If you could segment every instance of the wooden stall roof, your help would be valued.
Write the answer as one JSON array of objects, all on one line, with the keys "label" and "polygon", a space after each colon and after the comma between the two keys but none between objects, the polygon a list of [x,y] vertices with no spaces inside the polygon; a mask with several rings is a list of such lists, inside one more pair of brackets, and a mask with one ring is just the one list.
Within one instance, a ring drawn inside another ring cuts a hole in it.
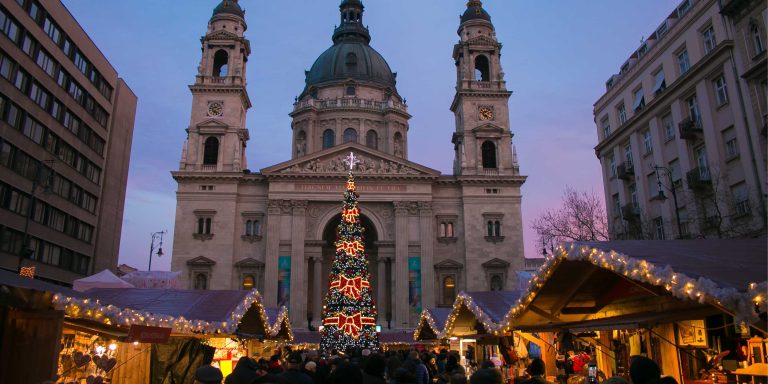
[{"label": "wooden stall roof", "polygon": [[22,276],[17,273],[4,270],[0,270],[0,285],[10,287],[20,288],[42,292],[59,293],[74,297],[85,297],[79,292],[75,291],[68,287],[47,282],[42,280],[30,278]]},{"label": "wooden stall roof", "polygon": [[256,291],[194,290],[125,288],[121,289],[91,289],[84,293],[85,298],[75,298],[61,293],[54,298],[55,303],[64,310],[68,318],[73,320],[94,321],[113,326],[126,328],[132,325],[147,325],[173,328],[175,334],[196,334],[200,335],[237,334],[247,338],[284,339],[289,341],[293,337],[285,308],[275,309],[267,309],[263,307],[260,294]]},{"label": "wooden stall roof", "polygon": [[413,335],[413,340],[417,341],[422,340],[434,340],[440,338],[438,337],[443,331],[448,317],[452,311],[452,307],[447,307],[443,308],[437,308],[425,309],[423,310],[418,324]]}]

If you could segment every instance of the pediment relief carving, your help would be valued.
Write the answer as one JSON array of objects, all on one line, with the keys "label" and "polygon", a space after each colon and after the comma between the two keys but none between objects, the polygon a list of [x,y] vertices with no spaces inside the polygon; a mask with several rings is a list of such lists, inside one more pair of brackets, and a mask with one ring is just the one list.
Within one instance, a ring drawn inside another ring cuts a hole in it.
[{"label": "pediment relief carving", "polygon": [[238,40],[241,38],[240,37],[233,33],[228,31],[220,30],[215,32],[214,32],[204,37],[204,41],[219,40]]},{"label": "pediment relief carving", "polygon": [[[370,174],[398,174],[402,175],[407,174],[413,175],[424,174],[423,172],[406,164],[393,161],[381,158],[376,158],[363,154],[355,154],[361,161],[354,167],[354,172],[359,175]],[[339,173],[344,174],[348,172],[349,168],[344,162],[346,155],[336,155],[330,157],[310,159],[310,160],[298,163],[288,168],[279,171],[278,173],[285,174],[318,173]]]},{"label": "pediment relief carving", "polygon": [[202,256],[198,256],[198,257],[191,259],[185,263],[189,266],[203,266],[207,267],[212,266],[216,264],[216,262],[206,257]]},{"label": "pediment relief carving", "polygon": [[498,258],[494,258],[490,260],[483,263],[482,262],[482,267],[487,268],[485,269],[502,268],[508,268],[510,265],[510,263],[506,261],[502,260]]},{"label": "pediment relief carving", "polygon": [[235,267],[240,269],[251,268],[262,268],[264,267],[264,263],[255,259],[251,258],[246,258],[234,264]]}]

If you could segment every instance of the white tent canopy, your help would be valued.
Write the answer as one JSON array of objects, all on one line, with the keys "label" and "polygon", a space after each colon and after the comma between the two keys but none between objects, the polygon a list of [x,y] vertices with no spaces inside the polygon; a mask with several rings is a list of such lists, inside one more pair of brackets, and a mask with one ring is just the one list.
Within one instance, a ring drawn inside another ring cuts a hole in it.
[{"label": "white tent canopy", "polygon": [[77,291],[83,292],[93,288],[134,288],[133,285],[119,278],[110,271],[106,269],[105,270],[90,276],[73,281],[73,289]]}]

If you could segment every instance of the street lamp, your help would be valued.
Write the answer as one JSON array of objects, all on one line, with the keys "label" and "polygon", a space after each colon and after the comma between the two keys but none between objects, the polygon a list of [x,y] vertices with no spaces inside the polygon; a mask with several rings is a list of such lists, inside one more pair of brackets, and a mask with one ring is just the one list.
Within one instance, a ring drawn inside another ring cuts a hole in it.
[{"label": "street lamp", "polygon": [[[662,187],[670,191],[672,195],[675,211],[676,220],[678,231],[678,238],[682,238],[683,234],[679,211],[677,196],[676,192],[676,188],[672,179],[672,171],[668,168],[661,166],[653,165],[652,163],[651,167],[655,170],[658,186],[658,196],[654,199],[661,200],[666,200],[667,198],[664,193]],[[660,171],[665,174],[668,178],[671,187],[667,187],[661,180]]]},{"label": "street lamp", "polygon": [[157,246],[157,256],[160,257],[163,255],[162,247],[163,237],[167,232],[167,230],[151,233],[151,242],[149,256],[149,262],[148,271],[151,271],[151,267],[152,255],[155,249],[156,244]]},{"label": "street lamp", "polygon": [[[25,219],[23,248],[21,253],[19,254],[18,267],[18,272],[21,273],[23,265],[24,258],[31,258],[35,251],[31,246],[31,237],[29,234],[29,226],[30,220],[33,215],[36,208],[37,199],[35,195],[38,187],[42,186],[45,192],[49,190],[53,173],[50,168],[54,160],[45,160],[42,162],[36,162],[35,167],[35,174],[32,180],[32,187],[30,197],[30,201]],[[46,175],[43,176],[45,170]]]}]

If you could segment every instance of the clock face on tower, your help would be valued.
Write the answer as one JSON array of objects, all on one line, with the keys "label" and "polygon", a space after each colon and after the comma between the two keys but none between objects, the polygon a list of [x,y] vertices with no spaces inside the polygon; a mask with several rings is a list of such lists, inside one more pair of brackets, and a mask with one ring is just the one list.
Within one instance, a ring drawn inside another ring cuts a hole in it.
[{"label": "clock face on tower", "polygon": [[208,108],[208,116],[216,117],[221,116],[223,112],[223,108],[222,103],[218,102],[210,102]]},{"label": "clock face on tower", "polygon": [[494,119],[494,114],[493,109],[492,109],[488,107],[480,107],[479,110],[479,116],[480,120],[484,120],[485,121]]}]

